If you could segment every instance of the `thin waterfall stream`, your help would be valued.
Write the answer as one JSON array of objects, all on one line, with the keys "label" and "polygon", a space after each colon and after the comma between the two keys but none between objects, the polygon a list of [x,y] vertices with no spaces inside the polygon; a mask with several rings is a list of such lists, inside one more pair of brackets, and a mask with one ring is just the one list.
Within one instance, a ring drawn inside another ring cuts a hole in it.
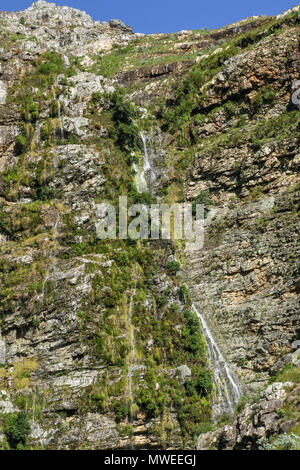
[{"label": "thin waterfall stream", "polygon": [[[239,384],[232,371],[225,359],[206,321],[204,317],[193,303],[192,307],[198,318],[201,325],[206,340],[208,357],[213,374],[214,387],[213,394],[213,419],[216,420],[225,413],[233,414],[241,395]],[[134,164],[136,185],[138,192],[151,192],[151,181],[153,173],[149,156],[147,145],[147,136],[145,132],[140,133],[143,144],[143,151],[144,161],[142,166],[139,164]],[[129,369],[129,374],[131,376],[133,363]]]},{"label": "thin waterfall stream", "polygon": [[151,167],[147,145],[147,136],[145,132],[141,130],[140,135],[143,145],[143,165],[134,163],[133,167],[136,173],[135,177],[135,181],[137,189],[139,193],[151,192],[153,173],[153,171]]},{"label": "thin waterfall stream", "polygon": [[196,314],[202,326],[203,332],[206,340],[208,356],[213,372],[215,385],[214,389],[213,410],[213,418],[216,419],[223,414],[228,413],[233,414],[241,395],[240,389],[237,381],[231,369],[220,350],[216,341],[204,317],[197,309],[193,303],[192,307]]}]

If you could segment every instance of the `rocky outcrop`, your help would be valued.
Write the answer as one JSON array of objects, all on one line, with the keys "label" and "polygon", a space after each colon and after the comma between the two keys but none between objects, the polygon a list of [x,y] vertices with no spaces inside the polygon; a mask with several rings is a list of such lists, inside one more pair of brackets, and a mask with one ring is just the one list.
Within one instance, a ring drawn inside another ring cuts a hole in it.
[{"label": "rocky outcrop", "polygon": [[298,422],[299,417],[296,413],[292,418],[284,418],[284,407],[292,403],[297,403],[297,396],[300,387],[287,381],[286,383],[275,383],[269,386],[260,394],[259,398],[254,404],[245,406],[244,410],[237,415],[232,424],[229,424],[224,427],[200,436],[197,441],[196,450],[206,450],[210,449],[219,450],[257,450],[262,439],[271,437],[281,433],[285,433],[291,430]]},{"label": "rocky outcrop", "polygon": [[300,8],[300,5],[295,5],[297,6],[293,7],[278,15],[277,16],[278,20],[280,18],[283,18],[288,15],[295,12],[298,12]]},{"label": "rocky outcrop", "polygon": [[[225,354],[247,391],[259,388],[268,378],[283,355],[291,351],[293,341],[298,337],[299,301],[297,285],[299,273],[296,267],[296,260],[299,256],[298,229],[299,218],[292,215],[299,209],[299,163],[298,114],[291,114],[292,126],[288,124],[290,99],[293,83],[299,75],[299,59],[297,29],[284,30],[280,38],[271,36],[261,40],[256,46],[225,61],[221,69],[212,80],[203,87],[203,97],[200,105],[195,112],[201,112],[204,117],[203,122],[192,129],[200,140],[186,186],[187,199],[191,200],[201,193],[209,194],[212,203],[206,222],[206,238],[203,251],[187,254],[187,280],[198,309],[204,313]],[[271,87],[273,99],[256,110],[255,103],[266,86]],[[227,117],[225,109],[229,101],[233,107],[233,115]],[[246,120],[239,129],[240,113],[247,113]],[[290,56],[290,68],[284,65]],[[273,130],[279,125],[280,135]],[[268,126],[273,132],[268,139]],[[276,58],[271,52],[276,46]],[[286,123],[282,115],[287,116]],[[210,110],[209,117],[205,114]]]},{"label": "rocky outcrop", "polygon": [[[298,330],[298,297],[296,288],[297,272],[292,276],[298,254],[298,244],[294,235],[297,230],[297,220],[292,217],[293,208],[299,204],[297,192],[289,207],[284,197],[262,199],[258,202],[245,204],[236,211],[232,209],[213,210],[212,220],[207,220],[207,232],[204,250],[198,254],[189,255],[189,269],[187,276],[193,297],[197,302],[198,309],[203,312],[227,356],[235,365],[235,369],[244,384],[253,389],[260,386],[262,381],[267,380],[275,362],[281,358],[283,351],[290,351]],[[281,248],[276,243],[280,232]],[[286,246],[290,247],[287,256]]]},{"label": "rocky outcrop", "polygon": [[0,12],[0,19],[5,22],[9,23],[11,33],[22,37],[22,50],[35,53],[39,53],[46,49],[58,51],[65,55],[72,54],[80,56],[112,48],[113,44],[126,44],[131,40],[135,38],[131,28],[127,26],[120,20],[113,20],[108,23],[104,22],[95,21],[86,13],[76,9],[64,6],[58,6],[54,3],[50,3],[43,0],[39,0],[26,10],[15,13]]},{"label": "rocky outcrop", "polygon": [[[298,78],[300,69],[298,46],[299,42],[297,28],[291,28],[278,37],[275,36],[264,38],[260,41],[254,49],[245,52],[237,55],[227,60],[222,69],[213,80],[206,84],[204,88],[207,96],[203,102],[203,109],[210,109],[229,100],[234,100],[238,97],[244,100],[244,105],[250,104],[254,102],[258,90],[263,86],[267,84],[272,86],[273,91],[276,95],[276,107],[270,115],[270,117],[280,113],[281,109],[280,105],[288,105],[291,92],[291,85]],[[290,62],[290,67],[285,68],[286,61]],[[276,55],[273,53],[276,49]]]},{"label": "rocky outcrop", "polygon": [[144,80],[149,80],[161,77],[167,75],[176,73],[190,67],[194,63],[191,61],[187,61],[183,62],[173,62],[171,63],[148,66],[139,68],[140,69],[123,72],[116,76],[116,79],[122,84],[129,85],[137,81]]}]

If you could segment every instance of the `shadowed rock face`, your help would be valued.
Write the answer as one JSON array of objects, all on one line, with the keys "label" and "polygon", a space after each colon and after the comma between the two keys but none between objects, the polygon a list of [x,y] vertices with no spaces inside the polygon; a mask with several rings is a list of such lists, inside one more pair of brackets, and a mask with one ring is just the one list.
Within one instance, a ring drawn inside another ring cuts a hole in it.
[{"label": "shadowed rock face", "polygon": [[[297,429],[299,418],[297,372],[267,387],[270,377],[288,364],[299,367],[299,247],[299,112],[291,97],[300,78],[299,43],[299,17],[296,10],[279,17],[254,17],[214,31],[183,31],[172,34],[135,35],[121,20],[99,23],[80,10],[39,1],[23,12],[0,12],[0,342],[0,412],[6,414],[25,409],[32,425],[28,444],[48,449],[193,448],[196,436],[210,427],[214,407],[222,408],[218,386],[210,387],[209,372],[214,373],[209,352],[218,347],[215,375],[225,371],[218,383],[233,377],[239,393],[229,398],[231,405],[241,393],[251,399],[225,427],[200,435],[196,448],[257,449],[259,440]],[[168,240],[137,243],[117,240],[103,241],[96,238],[97,209],[102,201],[117,203],[119,195],[128,195],[131,203],[148,200],[168,203],[197,201],[206,205],[205,242],[200,252],[188,252],[183,244]],[[206,351],[199,324],[207,324],[214,344]],[[189,312],[194,303],[203,321],[198,324]],[[137,186],[136,168],[143,174],[145,185]],[[0,424],[0,446],[9,446]],[[180,272],[172,272],[172,262],[180,260]]]}]

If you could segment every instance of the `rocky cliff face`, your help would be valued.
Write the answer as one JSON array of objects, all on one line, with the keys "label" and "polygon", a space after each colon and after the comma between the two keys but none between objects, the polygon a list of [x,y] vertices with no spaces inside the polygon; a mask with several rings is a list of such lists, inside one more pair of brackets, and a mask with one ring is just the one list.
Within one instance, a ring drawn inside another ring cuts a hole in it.
[{"label": "rocky cliff face", "polygon": [[[142,36],[118,20],[100,24],[78,10],[39,1],[21,13],[0,13],[0,310],[1,322],[0,345],[0,441],[3,448],[21,446],[56,449],[111,448],[192,448],[199,434],[216,428],[198,439],[197,448],[257,448],[259,438],[274,439],[280,433],[300,431],[297,399],[299,320],[299,107],[291,101],[293,85],[300,77],[298,7],[276,18],[262,16],[245,20],[215,31],[182,31],[175,34]],[[181,242],[163,241],[98,240],[96,233],[97,205],[105,200],[117,205],[119,195],[127,195],[130,203],[175,202],[191,201],[206,204],[205,245],[199,252],[189,252]],[[242,398],[237,417],[224,427],[211,423],[213,398],[223,392],[214,389],[213,371],[206,355],[205,341],[191,303],[203,314],[248,403]],[[23,409],[32,429],[26,440],[15,443],[7,431],[7,420],[18,416]],[[146,153],[150,167],[143,174],[148,192],[137,192],[135,171],[142,171]],[[292,368],[289,376],[267,388],[269,378],[284,368]]]},{"label": "rocky cliff face", "polygon": [[27,10],[15,13],[9,13],[1,12],[1,20],[3,25],[9,25],[8,31],[10,35],[15,35],[22,39],[21,48],[24,52],[38,53],[46,49],[54,50],[66,56],[71,55],[83,56],[89,53],[94,54],[104,50],[111,49],[114,44],[119,44],[126,45],[134,36],[131,28],[125,25],[119,20],[111,20],[109,23],[105,22],[94,21],[89,15],[79,10],[68,7],[59,7],[54,3],[50,3],[43,0],[40,0],[32,4]]},{"label": "rocky cliff face", "polygon": [[[232,424],[227,424],[222,428],[200,435],[196,446],[196,450],[275,450],[281,447],[285,440],[288,444],[288,450],[296,450],[299,445],[299,438],[294,433],[288,434],[286,433],[297,426],[298,416],[291,413],[291,409],[297,405],[297,395],[299,391],[299,386],[295,387],[294,383],[285,382],[287,383],[276,383],[267,387],[265,391],[261,393],[259,398],[254,405],[248,404],[243,411],[239,413]],[[269,436],[273,437],[273,441],[268,441]],[[275,440],[273,436],[279,436]]]}]

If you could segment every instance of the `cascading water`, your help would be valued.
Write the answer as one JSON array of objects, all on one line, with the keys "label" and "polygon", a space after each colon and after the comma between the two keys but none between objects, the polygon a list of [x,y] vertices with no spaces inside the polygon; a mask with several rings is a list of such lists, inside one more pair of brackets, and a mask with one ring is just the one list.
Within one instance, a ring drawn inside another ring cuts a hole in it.
[{"label": "cascading water", "polygon": [[213,370],[215,386],[214,389],[213,418],[216,419],[226,413],[233,413],[241,395],[240,389],[231,369],[230,368],[221,352],[205,319],[193,304],[192,308],[195,312],[202,326],[207,345],[208,356]]},{"label": "cascading water", "polygon": [[[208,356],[213,371],[214,379],[214,390],[213,417],[215,420],[224,414],[228,413],[233,414],[237,404],[241,395],[240,389],[236,379],[231,369],[227,363],[217,344],[211,331],[209,328],[205,319],[193,304],[193,308],[202,326],[203,332],[206,340]],[[140,133],[143,144],[143,153],[144,159],[143,166],[134,163],[134,168],[136,172],[135,179],[137,190],[140,192],[151,192],[151,184],[153,180],[154,173],[151,167],[147,146],[147,136],[145,132]]]},{"label": "cascading water", "polygon": [[145,132],[141,131],[140,135],[143,143],[143,155],[144,159],[143,166],[139,164],[134,163],[133,167],[136,173],[135,177],[135,181],[138,192],[142,193],[145,192],[151,192],[152,181],[153,175],[153,171],[150,164],[147,146],[147,140]]},{"label": "cascading water", "polygon": [[[231,369],[227,363],[217,344],[211,331],[208,326],[204,317],[197,309],[194,304],[192,307],[196,314],[201,324],[206,341],[209,361],[213,370],[214,382],[213,420],[215,420],[224,414],[228,413],[233,414],[241,395],[240,389],[237,381]],[[140,133],[143,144],[143,153],[144,159],[143,166],[134,163],[134,168],[136,172],[135,179],[137,189],[140,193],[145,192],[151,192],[151,184],[154,178],[154,173],[151,167],[147,146],[147,136],[145,132]],[[131,374],[132,366],[129,370]]]}]

